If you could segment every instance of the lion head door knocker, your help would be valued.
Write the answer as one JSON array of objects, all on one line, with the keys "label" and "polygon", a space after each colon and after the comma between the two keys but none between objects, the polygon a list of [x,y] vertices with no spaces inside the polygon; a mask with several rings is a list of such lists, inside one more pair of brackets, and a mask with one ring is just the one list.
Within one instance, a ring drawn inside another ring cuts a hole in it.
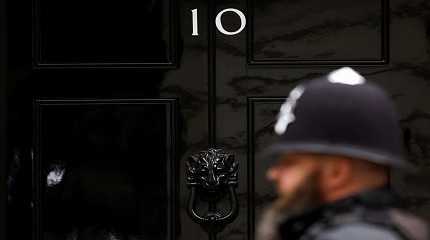
[{"label": "lion head door knocker", "polygon": [[[225,152],[220,149],[210,149],[190,156],[187,162],[187,185],[191,189],[188,204],[188,212],[191,218],[197,223],[201,225],[208,234],[211,240],[216,239],[216,234],[223,230],[225,226],[233,221],[236,217],[238,213],[238,202],[235,190],[238,180],[238,164],[233,155]],[[227,196],[229,199],[230,207],[227,213],[218,209],[218,203]],[[205,202],[208,206],[208,210],[203,213],[199,213],[196,207],[198,201]]]}]

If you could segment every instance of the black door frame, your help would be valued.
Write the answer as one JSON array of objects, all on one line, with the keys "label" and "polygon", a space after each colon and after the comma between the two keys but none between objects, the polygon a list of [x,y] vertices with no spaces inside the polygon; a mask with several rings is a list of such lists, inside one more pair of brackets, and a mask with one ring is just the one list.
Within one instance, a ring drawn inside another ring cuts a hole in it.
[{"label": "black door frame", "polygon": [[6,172],[6,129],[6,89],[6,80],[7,50],[6,44],[7,42],[6,19],[6,0],[0,0],[0,239],[5,239],[6,223],[6,211],[7,195]]}]

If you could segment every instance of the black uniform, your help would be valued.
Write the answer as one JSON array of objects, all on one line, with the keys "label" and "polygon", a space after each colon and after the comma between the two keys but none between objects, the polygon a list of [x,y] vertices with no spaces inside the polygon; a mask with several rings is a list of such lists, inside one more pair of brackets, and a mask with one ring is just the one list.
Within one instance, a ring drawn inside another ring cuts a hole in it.
[{"label": "black uniform", "polygon": [[425,240],[429,239],[428,230],[424,221],[400,209],[397,198],[386,189],[378,189],[370,191],[311,210],[298,216],[289,218],[280,225],[280,235],[283,240],[370,240]]}]

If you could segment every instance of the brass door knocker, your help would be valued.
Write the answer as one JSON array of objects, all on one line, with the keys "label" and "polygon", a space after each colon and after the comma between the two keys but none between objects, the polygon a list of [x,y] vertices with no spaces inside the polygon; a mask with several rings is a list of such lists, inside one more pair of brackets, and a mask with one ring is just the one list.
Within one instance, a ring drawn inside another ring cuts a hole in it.
[{"label": "brass door knocker", "polygon": [[[202,151],[189,157],[187,163],[187,184],[190,189],[190,193],[188,201],[188,213],[193,220],[201,226],[208,234],[210,240],[215,240],[217,233],[221,232],[224,228],[236,218],[239,210],[237,197],[235,190],[238,180],[238,164],[233,155],[225,152],[220,149],[209,149],[206,151]],[[230,210],[226,213],[222,213],[225,211],[219,211],[217,204],[228,195],[229,196]],[[208,204],[208,210],[203,214],[198,212],[196,205],[198,200]]]}]

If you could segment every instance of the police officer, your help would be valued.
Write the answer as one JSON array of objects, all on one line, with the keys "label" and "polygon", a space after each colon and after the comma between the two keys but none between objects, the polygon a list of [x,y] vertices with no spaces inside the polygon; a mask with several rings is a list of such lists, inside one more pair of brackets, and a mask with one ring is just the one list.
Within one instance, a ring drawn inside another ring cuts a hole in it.
[{"label": "police officer", "polygon": [[394,106],[383,90],[371,83],[367,82],[365,78],[350,68],[341,68],[321,78],[309,81],[296,87],[282,106],[274,129],[279,138],[278,142],[270,147],[265,158],[273,161],[266,175],[275,185],[278,197],[264,213],[257,231],[257,240],[298,240],[423,240],[428,239],[427,226],[422,220],[402,209],[397,199],[390,191],[388,185],[388,176],[390,169],[412,170],[403,157],[403,147],[398,118]]}]

